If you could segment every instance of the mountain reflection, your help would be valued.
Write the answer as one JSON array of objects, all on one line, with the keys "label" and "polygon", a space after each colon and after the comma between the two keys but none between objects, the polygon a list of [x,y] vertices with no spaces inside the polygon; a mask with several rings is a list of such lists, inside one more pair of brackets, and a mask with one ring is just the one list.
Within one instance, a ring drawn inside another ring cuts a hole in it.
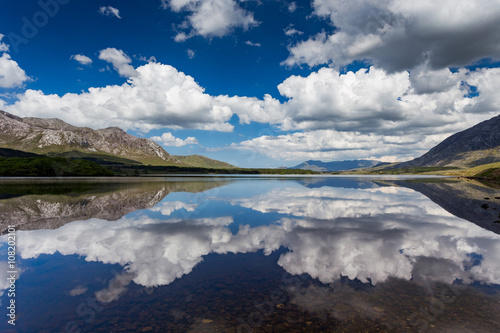
[{"label": "mountain reflection", "polygon": [[[157,205],[149,210],[154,213],[161,213],[161,219],[143,215],[122,217],[113,223],[97,218],[69,223],[53,230],[18,231],[19,253],[23,259],[35,258],[42,254],[52,254],[57,251],[64,255],[76,254],[85,257],[87,261],[98,261],[108,264],[119,264],[125,267],[130,280],[147,287],[166,285],[190,272],[207,254],[244,253],[260,251],[269,254],[283,247],[289,250],[279,256],[278,264],[291,274],[297,275],[306,273],[324,283],[334,283],[344,277],[378,285],[392,278],[407,280],[412,279],[423,284],[430,282],[452,283],[457,279],[466,284],[478,281],[500,285],[500,236],[452,215],[423,195],[408,188],[372,184],[361,188],[332,187],[328,186],[308,188],[289,182],[278,183],[261,193],[234,191],[229,195],[207,196],[208,203],[204,208],[223,203],[241,211],[240,215],[224,216],[224,211],[219,212],[222,216],[199,217],[201,209],[195,202],[179,197],[160,201],[171,189],[158,184],[149,197],[143,193],[144,202]],[[278,214],[275,223],[262,226],[241,223],[237,232],[231,232],[229,226],[244,213],[250,219],[258,219],[259,214]],[[185,218],[174,218],[171,214],[182,209]],[[251,186],[237,182],[228,186]]]},{"label": "mountain reflection", "polygon": [[171,192],[201,192],[227,184],[229,181],[214,181],[210,182],[194,181],[172,181],[166,182],[153,179],[147,179],[140,182],[131,182],[125,179],[120,182],[108,183],[88,183],[83,181],[71,183],[54,180],[50,182],[34,183],[27,181],[19,183],[13,182],[1,184],[0,194],[4,199],[0,201],[0,214],[2,218],[0,222],[0,232],[5,233],[8,225],[15,226],[17,230],[55,229],[73,221],[97,218],[109,221],[116,221],[125,215],[138,210],[150,208],[156,205]]},{"label": "mountain reflection", "polygon": [[500,234],[500,190],[485,186],[484,184],[467,181],[451,181],[430,183],[410,181],[412,182],[394,182],[396,184],[410,188],[423,194],[450,213],[458,217],[465,219],[493,232]]}]

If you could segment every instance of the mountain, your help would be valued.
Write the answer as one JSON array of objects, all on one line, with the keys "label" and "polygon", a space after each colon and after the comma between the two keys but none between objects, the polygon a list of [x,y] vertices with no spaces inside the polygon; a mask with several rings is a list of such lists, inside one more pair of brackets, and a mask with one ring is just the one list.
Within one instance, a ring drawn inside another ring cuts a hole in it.
[{"label": "mountain", "polygon": [[181,162],[181,163],[189,166],[206,168],[221,169],[235,169],[236,167],[230,164],[203,156],[199,155],[190,155],[186,156],[176,155],[172,156]]},{"label": "mountain", "polygon": [[411,161],[398,164],[397,167],[457,167],[462,168],[497,162],[500,162],[500,115],[488,120],[480,123],[466,130],[457,133],[449,137],[422,156]]},{"label": "mountain", "polygon": [[22,118],[0,110],[0,157],[33,157],[39,155],[77,159],[85,159],[101,164],[114,164],[119,163],[129,165],[138,164],[166,166],[186,166],[206,168],[231,169],[235,167],[227,163],[211,159],[200,155],[178,156],[173,156],[169,154],[157,143],[149,139],[136,137],[127,133],[118,127],[112,127],[96,130],[86,127],[79,127],[71,125],[59,119],[46,119],[30,117]]},{"label": "mountain", "polygon": [[311,160],[309,160],[289,169],[299,169],[316,171],[320,172],[337,171],[342,171],[355,169],[362,168],[367,168],[375,166],[381,163],[380,161],[368,160],[352,160],[338,161],[326,162]]},{"label": "mountain", "polygon": [[69,124],[59,119],[45,119],[29,117],[22,118],[0,110],[0,147],[14,149],[37,154],[58,154],[71,151],[102,156],[114,156],[154,165],[170,165],[181,164],[178,160],[171,156],[158,144],[152,140],[136,137],[125,132],[117,127],[112,127],[96,130],[86,127],[77,127]]}]

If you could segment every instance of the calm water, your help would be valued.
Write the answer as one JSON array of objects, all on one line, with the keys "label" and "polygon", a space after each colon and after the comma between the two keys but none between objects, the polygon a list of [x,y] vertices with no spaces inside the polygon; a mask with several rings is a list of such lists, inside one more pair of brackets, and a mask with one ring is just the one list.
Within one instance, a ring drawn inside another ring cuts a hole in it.
[{"label": "calm water", "polygon": [[[171,177],[165,178],[78,180],[0,180],[0,288],[1,314],[0,331],[5,332],[417,332],[500,332],[500,191],[475,183],[440,179],[324,177]],[[9,296],[8,225],[15,225],[17,277],[14,296]],[[7,324],[7,306],[15,299],[15,326]]]}]

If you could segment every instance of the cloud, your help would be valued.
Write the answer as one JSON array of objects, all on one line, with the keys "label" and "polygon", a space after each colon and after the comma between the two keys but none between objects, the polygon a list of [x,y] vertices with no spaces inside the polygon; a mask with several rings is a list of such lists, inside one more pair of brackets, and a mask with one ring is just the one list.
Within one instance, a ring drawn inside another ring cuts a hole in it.
[{"label": "cloud", "polygon": [[368,59],[376,66],[392,72],[411,69],[425,62],[433,69],[464,66],[483,58],[500,59],[500,36],[496,33],[500,28],[500,2],[495,0],[486,4],[480,1],[456,0],[441,1],[438,6],[431,0],[412,2],[400,0],[386,0],[382,1],[368,0],[342,1],[328,0],[314,0],[313,5],[315,15],[329,19],[338,30],[334,34],[320,33],[290,47],[290,55],[284,63],[289,66],[305,64],[312,66],[324,64],[332,64],[336,66],[344,66],[355,60]]},{"label": "cloud", "polygon": [[113,16],[119,19],[123,18],[119,15],[119,11],[118,9],[111,6],[101,6],[99,9],[99,13],[105,16]]},{"label": "cloud", "polygon": [[174,137],[170,132],[166,132],[168,133],[164,133],[160,136],[154,136],[149,139],[151,139],[165,146],[170,146],[179,147],[187,145],[194,145],[199,144],[198,140],[194,137],[188,137],[184,140],[179,138]]},{"label": "cloud", "polygon": [[[77,125],[98,128],[113,126],[144,131],[168,127],[174,129],[188,128],[231,132],[234,127],[229,122],[234,115],[238,116],[240,124],[255,122],[271,124],[270,133],[229,147],[256,151],[288,160],[338,158],[386,158],[399,155],[403,158],[410,158],[430,148],[449,135],[497,115],[500,104],[500,69],[491,68],[472,71],[462,68],[456,71],[445,69],[434,70],[426,64],[417,66],[411,71],[391,72],[375,67],[344,73],[335,68],[322,68],[306,76],[291,76],[277,86],[284,102],[267,94],[263,98],[206,94],[204,89],[194,79],[171,66],[153,62],[134,68],[130,57],[121,50],[108,48],[100,51],[99,58],[111,64],[128,81],[122,84],[90,89],[80,94],[46,95],[41,91],[29,90],[19,95],[16,104],[2,106],[5,110],[20,116],[56,117]],[[173,144],[182,144],[169,136],[164,139]],[[472,86],[478,89],[471,99],[469,93]],[[301,131],[305,133],[285,133],[281,131]]]},{"label": "cloud", "polygon": [[303,32],[298,30],[294,28],[293,29],[293,24],[291,24],[286,28],[285,27],[284,32],[287,36],[302,35],[303,33]]},{"label": "cloud", "polygon": [[107,48],[100,51],[99,58],[100,59],[111,63],[121,76],[125,77],[129,77],[134,76],[137,74],[134,68],[130,65],[132,61],[130,57],[126,55],[124,51],[113,48]]},{"label": "cloud", "polygon": [[157,60],[155,56],[150,56],[149,58],[144,56],[139,56],[138,58],[140,61],[149,62],[147,63],[152,62],[157,62]]},{"label": "cloud", "polygon": [[261,44],[259,43],[255,43],[251,41],[246,41],[245,44],[251,46],[257,47],[261,47]]},{"label": "cloud", "polygon": [[180,31],[175,38],[176,41],[180,42],[197,35],[201,36],[205,38],[222,37],[229,34],[235,28],[241,28],[246,30],[259,24],[254,18],[252,13],[244,9],[234,0],[162,0],[162,7],[171,9],[176,12],[186,12],[190,13],[184,23],[178,27],[182,30],[188,30],[188,32]]},{"label": "cloud", "polygon": [[291,2],[288,6],[288,11],[291,13],[295,12],[297,8],[297,6],[296,2]]},{"label": "cloud", "polygon": [[94,61],[88,57],[84,55],[79,54],[75,54],[70,57],[70,59],[72,59],[78,62],[83,65],[89,65]]},{"label": "cloud", "polygon": [[340,132],[333,130],[315,130],[317,131],[300,132],[275,136],[265,135],[238,143],[234,143],[229,147],[239,150],[248,150],[256,152],[277,160],[295,161],[302,160],[338,160],[355,159],[360,157],[381,160],[395,161],[394,155],[398,156],[395,160],[405,161],[423,154],[431,147],[445,139],[448,135],[410,135],[405,137],[395,136],[387,136],[375,134],[364,134],[357,132]]},{"label": "cloud", "polygon": [[[0,88],[12,88],[21,86],[24,82],[30,81],[30,79],[16,61],[12,60],[10,55],[7,53],[9,49],[9,45],[2,42],[2,40],[5,36],[2,34],[0,34],[0,54],[3,53],[0,58]],[[3,106],[4,102],[0,100],[0,106]]]},{"label": "cloud", "polygon": [[6,44],[2,42],[1,41],[5,35],[1,34],[0,35],[0,52],[7,52],[9,50],[9,46]]},{"label": "cloud", "polygon": [[[385,136],[419,134],[426,135],[451,133],[496,115],[496,111],[492,110],[491,105],[499,101],[499,96],[492,91],[496,88],[500,88],[500,71],[496,69],[487,69],[476,71],[461,70],[454,72],[447,69],[434,71],[423,65],[410,72],[389,73],[384,70],[373,67],[343,74],[333,68],[323,68],[306,77],[291,76],[278,86],[281,95],[289,99],[283,105],[285,118],[281,123],[282,129],[305,130],[328,129],[340,131],[384,134]],[[480,96],[472,98],[467,97],[468,92],[464,82],[470,82],[476,84]],[[488,107],[479,102],[490,99]]]},{"label": "cloud", "polygon": [[233,114],[229,107],[221,104],[216,98],[204,93],[204,88],[200,87],[192,77],[178,71],[171,66],[155,63],[149,63],[135,69],[129,64],[130,60],[121,50],[107,49],[101,52],[100,58],[110,62],[123,75],[130,75],[126,83],[98,88],[89,88],[88,92],[77,94],[69,93],[62,96],[54,95],[45,95],[42,91],[29,89],[18,95],[19,100],[12,105],[6,105],[5,110],[20,116],[53,117],[62,119],[77,126],[87,126],[93,128],[100,128],[112,126],[118,126],[124,129],[135,129],[143,131],[167,127],[176,129],[185,128],[192,128],[208,130],[233,131],[233,126],[228,123]]},{"label": "cloud", "polygon": [[84,294],[88,289],[88,287],[79,285],[69,291],[68,294],[71,296],[78,296]]},{"label": "cloud", "polygon": [[[305,77],[291,76],[278,86],[280,92],[287,100],[281,104],[269,96],[268,100],[261,101],[238,99],[239,107],[250,111],[246,114],[229,100],[223,101],[240,117],[240,122],[247,123],[259,114],[266,121],[285,131],[292,130],[301,132],[277,135],[279,131],[230,145],[235,149],[251,150],[275,159],[295,160],[306,159],[318,159],[325,160],[363,158],[392,159],[398,155],[400,161],[419,156],[450,135],[497,115],[500,108],[500,98],[496,92],[500,89],[500,69],[492,68],[473,71],[463,69],[453,72],[448,69],[433,70],[424,64],[409,72],[389,73],[385,70],[372,67],[368,70],[362,69],[356,72],[341,73],[335,68],[323,68]],[[472,98],[467,97],[471,86],[476,87],[479,95]]]},{"label": "cloud", "polygon": [[195,55],[195,51],[191,49],[189,49],[188,48],[187,53],[189,59],[193,59]]},{"label": "cloud", "polygon": [[0,58],[0,88],[12,88],[21,86],[24,83],[30,80],[23,69],[19,66],[17,62],[11,59],[10,55],[4,52]]}]

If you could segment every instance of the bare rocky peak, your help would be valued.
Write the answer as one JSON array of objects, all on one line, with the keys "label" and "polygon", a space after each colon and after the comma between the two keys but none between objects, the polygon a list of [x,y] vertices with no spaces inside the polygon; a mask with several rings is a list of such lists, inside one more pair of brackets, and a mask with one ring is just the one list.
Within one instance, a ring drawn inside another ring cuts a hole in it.
[{"label": "bare rocky peak", "polygon": [[96,130],[86,127],[79,127],[71,125],[59,119],[44,119],[32,117],[22,118],[0,110],[0,147],[10,148],[35,153],[61,152],[74,150],[89,153],[109,154],[150,164],[181,163],[171,156],[157,143],[149,139],[136,137],[127,133],[118,127],[112,127]]},{"label": "bare rocky peak", "polygon": [[53,130],[70,131],[74,131],[80,129],[77,127],[69,124],[60,119],[54,118],[45,119],[32,117],[26,117],[19,120],[26,124],[43,129]]}]

